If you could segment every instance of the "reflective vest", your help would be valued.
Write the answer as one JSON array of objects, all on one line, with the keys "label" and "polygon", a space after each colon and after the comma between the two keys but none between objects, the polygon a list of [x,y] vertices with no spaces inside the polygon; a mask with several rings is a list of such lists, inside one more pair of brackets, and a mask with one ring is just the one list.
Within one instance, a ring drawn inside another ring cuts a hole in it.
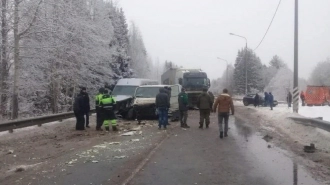
[{"label": "reflective vest", "polygon": [[101,101],[104,95],[102,94],[98,94],[97,96],[96,94],[95,101],[95,106],[98,107],[101,105]]},{"label": "reflective vest", "polygon": [[113,110],[113,107],[116,103],[115,99],[111,96],[109,95],[103,95],[101,101],[101,105],[104,110]]}]

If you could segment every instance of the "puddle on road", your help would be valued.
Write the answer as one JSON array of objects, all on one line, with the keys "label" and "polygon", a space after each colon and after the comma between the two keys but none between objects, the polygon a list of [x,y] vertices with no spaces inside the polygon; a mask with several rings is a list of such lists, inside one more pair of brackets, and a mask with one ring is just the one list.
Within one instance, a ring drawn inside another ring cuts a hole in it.
[{"label": "puddle on road", "polygon": [[[249,172],[252,176],[268,180],[270,182],[274,182],[274,184],[278,184],[289,185],[289,184],[298,185],[302,184],[307,185],[319,185],[322,184],[313,179],[311,175],[301,166],[296,163],[289,156],[287,152],[276,147],[274,147],[272,143],[268,143],[262,139],[262,136],[258,136],[256,132],[250,127],[242,121],[238,119],[235,119],[234,124],[230,124],[231,129],[231,133],[235,138],[238,143],[244,151],[244,155],[246,155],[246,158],[251,165],[253,169]],[[267,147],[271,144],[271,148]]]}]

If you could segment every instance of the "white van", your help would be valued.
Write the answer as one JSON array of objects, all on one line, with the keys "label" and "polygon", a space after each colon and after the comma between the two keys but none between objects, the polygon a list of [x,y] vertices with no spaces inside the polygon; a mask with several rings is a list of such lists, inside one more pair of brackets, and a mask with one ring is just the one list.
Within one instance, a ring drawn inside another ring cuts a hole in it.
[{"label": "white van", "polygon": [[147,85],[141,86],[137,88],[134,95],[133,108],[134,112],[133,113],[137,120],[141,120],[141,118],[146,117],[156,117],[156,107],[155,103],[157,94],[159,93],[159,89],[168,86],[166,87],[171,87],[170,107],[169,112],[169,116],[177,115],[179,110],[178,97],[179,93],[180,93],[182,88],[181,85],[177,84],[175,85]]},{"label": "white van", "polygon": [[116,109],[117,113],[129,119],[131,119],[133,115],[132,114],[132,102],[133,98],[136,88],[142,85],[157,85],[160,83],[156,80],[147,79],[131,78],[123,78],[118,81],[112,92],[112,95],[115,99],[117,103]]}]

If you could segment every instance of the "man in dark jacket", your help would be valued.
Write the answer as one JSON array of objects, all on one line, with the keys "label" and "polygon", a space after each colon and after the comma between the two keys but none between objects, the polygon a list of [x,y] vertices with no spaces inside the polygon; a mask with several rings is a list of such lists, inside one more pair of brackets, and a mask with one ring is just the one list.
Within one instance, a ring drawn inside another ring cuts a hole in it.
[{"label": "man in dark jacket", "polygon": [[168,94],[164,88],[160,88],[159,90],[159,94],[156,97],[156,106],[158,114],[159,120],[159,128],[160,130],[162,125],[165,130],[167,126],[167,124],[168,110],[170,106],[169,98]]},{"label": "man in dark jacket", "polygon": [[264,106],[267,107],[268,105],[269,99],[269,95],[266,91],[264,94]]},{"label": "man in dark jacket", "polygon": [[213,104],[212,99],[208,93],[207,92],[207,88],[205,88],[204,87],[203,92],[198,98],[197,107],[199,108],[200,112],[200,120],[199,124],[200,124],[199,128],[203,128],[204,121],[205,119],[206,127],[207,128],[208,128],[210,123],[210,114],[212,107]]},{"label": "man in dark jacket", "polygon": [[83,102],[83,98],[81,94],[78,94],[74,101],[73,108],[74,113],[76,118],[76,130],[85,130],[84,125],[85,120],[84,119],[84,114],[82,110],[81,106]]},{"label": "man in dark jacket", "polygon": [[187,114],[188,108],[188,95],[186,93],[184,88],[182,88],[181,91],[178,96],[179,109],[180,113],[180,119],[181,127],[184,128],[191,128],[186,124],[187,120],[188,112]]},{"label": "man in dark jacket", "polygon": [[101,127],[103,123],[102,115],[101,106],[101,101],[104,94],[104,90],[105,90],[104,88],[100,88],[99,91],[100,92],[96,95],[95,99],[96,115],[96,130],[101,131],[102,131]]},{"label": "man in dark jacket", "polygon": [[259,101],[260,97],[259,96],[257,92],[254,98],[254,106],[257,107],[258,106],[259,108]]},{"label": "man in dark jacket", "polygon": [[89,96],[87,92],[86,93],[86,89],[84,86],[81,90],[80,95],[81,95],[83,100],[82,101],[81,108],[83,112],[83,115],[86,116],[86,127],[89,128],[90,128],[89,125],[89,117],[90,107]]},{"label": "man in dark jacket", "polygon": [[288,108],[290,108],[292,103],[292,96],[291,92],[288,92],[287,98]]},{"label": "man in dark jacket", "polygon": [[271,92],[269,92],[269,98],[268,96],[269,99],[269,103],[272,111],[273,109],[274,98]]},{"label": "man in dark jacket", "polygon": [[[167,86],[163,88],[165,89],[165,90],[168,95],[169,99],[169,103],[170,105],[171,91],[173,89],[170,89],[172,88]],[[169,125],[171,124],[168,122],[168,116],[167,116],[166,120],[166,124]],[[167,109],[167,114],[168,114],[168,110],[170,109]]]}]

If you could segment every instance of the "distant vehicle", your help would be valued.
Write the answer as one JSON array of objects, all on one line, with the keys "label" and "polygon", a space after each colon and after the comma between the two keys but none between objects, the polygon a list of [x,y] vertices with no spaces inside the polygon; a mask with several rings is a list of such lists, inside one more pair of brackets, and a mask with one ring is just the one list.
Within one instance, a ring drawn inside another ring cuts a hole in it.
[{"label": "distant vehicle", "polygon": [[330,87],[328,86],[314,86],[308,85],[305,94],[305,104],[308,106],[316,106],[329,105],[330,107]]},{"label": "distant vehicle", "polygon": [[133,98],[136,88],[142,85],[157,85],[160,83],[156,80],[147,79],[131,78],[123,78],[118,81],[112,92],[112,94],[115,99],[117,103],[116,109],[116,113],[119,114],[128,119],[132,119],[133,117]]},{"label": "distant vehicle", "polygon": [[[247,95],[243,97],[243,103],[245,106],[249,106],[250,104],[254,105],[254,101],[255,97],[256,94],[247,94]],[[264,97],[260,95],[259,96],[259,104],[260,106],[264,106]],[[278,105],[278,101],[276,100],[274,100],[273,103],[273,107],[277,106]]]},{"label": "distant vehicle", "polygon": [[171,87],[170,107],[169,112],[169,116],[171,116],[177,112],[178,112],[179,108],[178,100],[178,96],[181,90],[182,86],[178,84],[176,85],[146,85],[138,87],[135,92],[133,104],[134,117],[139,121],[143,118],[148,117],[157,117],[156,112],[156,107],[155,103],[157,94],[159,93],[159,89],[164,87],[166,86]]},{"label": "distant vehicle", "polygon": [[162,84],[169,85],[180,84],[184,88],[185,88],[186,92],[188,95],[188,103],[190,108],[196,108],[197,106],[198,97],[202,92],[203,88],[205,88],[209,89],[210,87],[210,81],[207,77],[206,73],[199,69],[191,69],[175,68],[171,68],[166,71],[166,72],[162,74],[161,79]]}]

